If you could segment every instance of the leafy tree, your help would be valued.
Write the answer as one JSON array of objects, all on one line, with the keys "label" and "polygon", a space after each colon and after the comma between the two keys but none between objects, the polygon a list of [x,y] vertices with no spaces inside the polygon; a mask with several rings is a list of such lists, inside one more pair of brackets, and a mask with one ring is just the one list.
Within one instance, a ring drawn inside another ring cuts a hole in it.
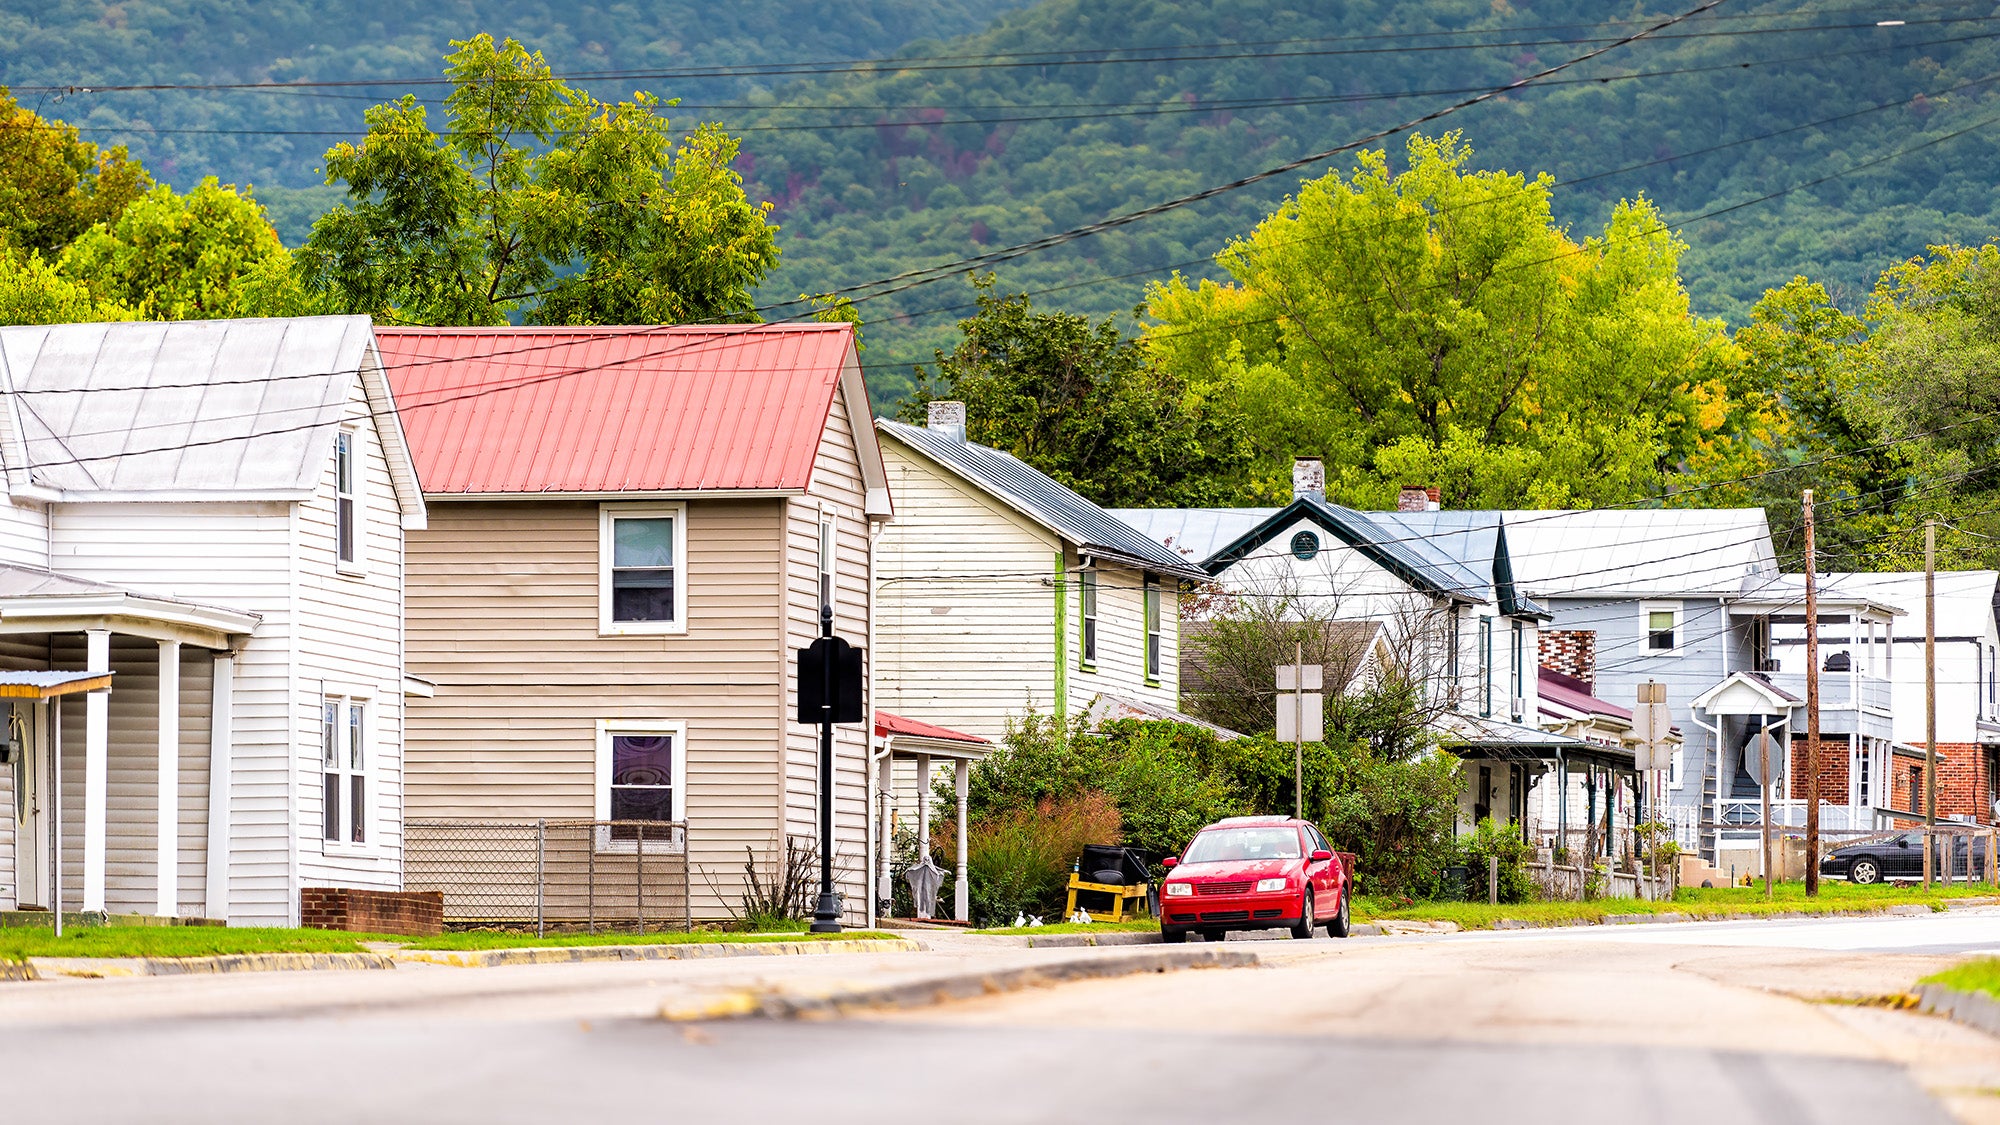
[{"label": "leafy tree", "polygon": [[105,149],[80,139],[76,126],[46,119],[20,106],[8,92],[0,88],[0,243],[52,256],[92,225],[113,220],[152,183],[150,175],[120,147]]},{"label": "leafy tree", "polygon": [[132,310],[100,299],[84,284],[62,274],[39,254],[14,248],[0,247],[0,325],[55,324],[137,319]]},{"label": "leafy tree", "polygon": [[326,153],[327,183],[344,182],[351,202],[319,218],[298,258],[306,281],[343,309],[408,323],[493,325],[518,315],[536,323],[639,323],[754,319],[753,288],[778,259],[768,205],[750,204],[731,165],[738,144],[718,127],[706,124],[677,145],[657,98],[641,93],[628,102],[605,103],[554,78],[546,61],[510,38],[500,45],[484,34],[459,42],[447,59],[446,133],[434,133],[414,95],[366,111],[367,134],[360,144],[342,143]]},{"label": "leafy tree", "polygon": [[920,421],[931,398],[958,398],[968,405],[968,438],[1010,453],[1106,506],[1191,506],[1229,502],[1237,493],[1248,453],[1240,419],[1228,397],[1202,390],[1158,368],[1139,345],[1113,323],[1062,312],[1036,312],[1026,295],[1000,296],[990,276],[977,280],[979,313],[958,323],[963,338],[953,351],[936,353],[937,381],[927,381],[902,409],[903,418]]},{"label": "leafy tree", "polygon": [[1621,205],[1601,236],[1576,244],[1552,221],[1552,177],[1467,170],[1472,151],[1449,135],[1409,139],[1407,170],[1393,174],[1383,151],[1362,153],[1354,174],[1310,181],[1254,231],[1218,256],[1235,284],[1167,282],[1149,290],[1153,325],[1145,337],[1164,368],[1193,386],[1238,388],[1256,450],[1259,483],[1267,494],[1281,493],[1293,455],[1316,451],[1328,461],[1330,491],[1357,506],[1384,507],[1402,483],[1435,484],[1450,507],[1587,506],[1642,497],[1694,449],[1700,433],[1697,389],[1722,384],[1729,356],[1719,323],[1693,317],[1677,269],[1683,247],[1644,199]]},{"label": "leafy tree", "polygon": [[291,260],[255,200],[210,177],[184,197],[159,184],[131,204],[114,221],[93,226],[66,249],[58,261],[58,272],[87,286],[99,301],[132,309],[143,319],[172,320],[284,314],[302,311],[303,297],[291,275]]}]

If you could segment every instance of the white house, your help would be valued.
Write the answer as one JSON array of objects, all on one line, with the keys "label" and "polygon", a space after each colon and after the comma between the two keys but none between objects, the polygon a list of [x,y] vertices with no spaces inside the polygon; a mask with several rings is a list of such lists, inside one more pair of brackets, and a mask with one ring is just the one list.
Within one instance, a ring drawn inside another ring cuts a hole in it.
[{"label": "white house", "polygon": [[[296,924],[302,887],[400,888],[404,529],[423,526],[425,510],[365,317],[0,327],[0,670],[84,670],[111,673],[111,689],[60,699],[60,747],[52,745],[53,716],[41,705],[14,705],[15,767],[0,778],[0,907],[52,906],[57,877],[66,910],[217,917],[238,924]],[[57,756],[61,764],[60,839],[55,839]]]}]

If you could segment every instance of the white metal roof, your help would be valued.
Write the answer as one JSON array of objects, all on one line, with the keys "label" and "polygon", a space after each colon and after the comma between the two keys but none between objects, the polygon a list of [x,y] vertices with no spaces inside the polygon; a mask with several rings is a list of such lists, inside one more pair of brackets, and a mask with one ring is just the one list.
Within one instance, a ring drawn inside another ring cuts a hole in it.
[{"label": "white metal roof", "polygon": [[1638,596],[1736,595],[1779,573],[1764,511],[1758,508],[1737,509],[1609,509],[1586,511],[1508,511],[1505,520],[1515,579],[1525,592],[1535,597],[1613,593]]},{"label": "white metal roof", "polygon": [[[1967,570],[1963,571],[1939,571],[1936,575],[1937,616],[1940,633],[1964,634],[1968,629],[1983,633],[1996,614],[1996,593],[2000,593],[2000,570]],[[1822,591],[1831,588],[1840,595],[1892,607],[1915,619],[1914,626],[1921,631],[1924,614],[1925,580],[1922,572],[1829,573],[1822,579]],[[1897,627],[1907,631],[1909,622]]]},{"label": "white metal roof", "polygon": [[1109,514],[1120,519],[1197,564],[1205,562],[1219,551],[1235,542],[1282,509],[1276,508],[1134,508],[1130,509],[1108,509]]},{"label": "white metal roof", "polygon": [[371,347],[371,323],[363,316],[0,327],[0,385],[9,406],[0,415],[0,446],[12,483],[53,488],[74,499],[99,494],[191,494],[204,498],[309,494],[319,482],[346,402]]}]

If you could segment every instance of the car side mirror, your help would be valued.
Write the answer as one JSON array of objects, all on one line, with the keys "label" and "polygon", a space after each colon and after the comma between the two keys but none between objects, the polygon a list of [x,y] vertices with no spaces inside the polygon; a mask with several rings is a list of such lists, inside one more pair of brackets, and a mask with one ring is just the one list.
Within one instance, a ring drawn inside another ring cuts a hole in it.
[{"label": "car side mirror", "polygon": [[1179,861],[1177,857],[1169,856],[1162,861],[1165,868],[1171,869],[1177,866]]},{"label": "car side mirror", "polygon": [[1329,850],[1314,850],[1309,857],[1312,862],[1323,862],[1330,861],[1333,857],[1333,853]]}]

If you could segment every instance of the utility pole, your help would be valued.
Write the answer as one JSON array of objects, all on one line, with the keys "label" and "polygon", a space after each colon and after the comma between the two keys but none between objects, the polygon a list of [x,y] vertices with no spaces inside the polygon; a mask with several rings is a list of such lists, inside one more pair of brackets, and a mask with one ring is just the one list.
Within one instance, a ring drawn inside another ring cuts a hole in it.
[{"label": "utility pole", "polygon": [[1805,586],[1805,612],[1807,744],[1805,759],[1807,811],[1806,818],[1805,892],[1808,898],[1817,897],[1819,889],[1819,745],[1820,737],[1818,633],[1817,620],[1816,561],[1814,530],[1814,496],[1811,488],[1803,491]]},{"label": "utility pole", "polygon": [[1937,722],[1935,644],[1936,639],[1935,596],[1935,540],[1936,520],[1926,520],[1925,612],[1926,736],[1925,833],[1924,854],[1924,887],[1929,891],[1933,880],[1933,850],[1936,845]]}]

